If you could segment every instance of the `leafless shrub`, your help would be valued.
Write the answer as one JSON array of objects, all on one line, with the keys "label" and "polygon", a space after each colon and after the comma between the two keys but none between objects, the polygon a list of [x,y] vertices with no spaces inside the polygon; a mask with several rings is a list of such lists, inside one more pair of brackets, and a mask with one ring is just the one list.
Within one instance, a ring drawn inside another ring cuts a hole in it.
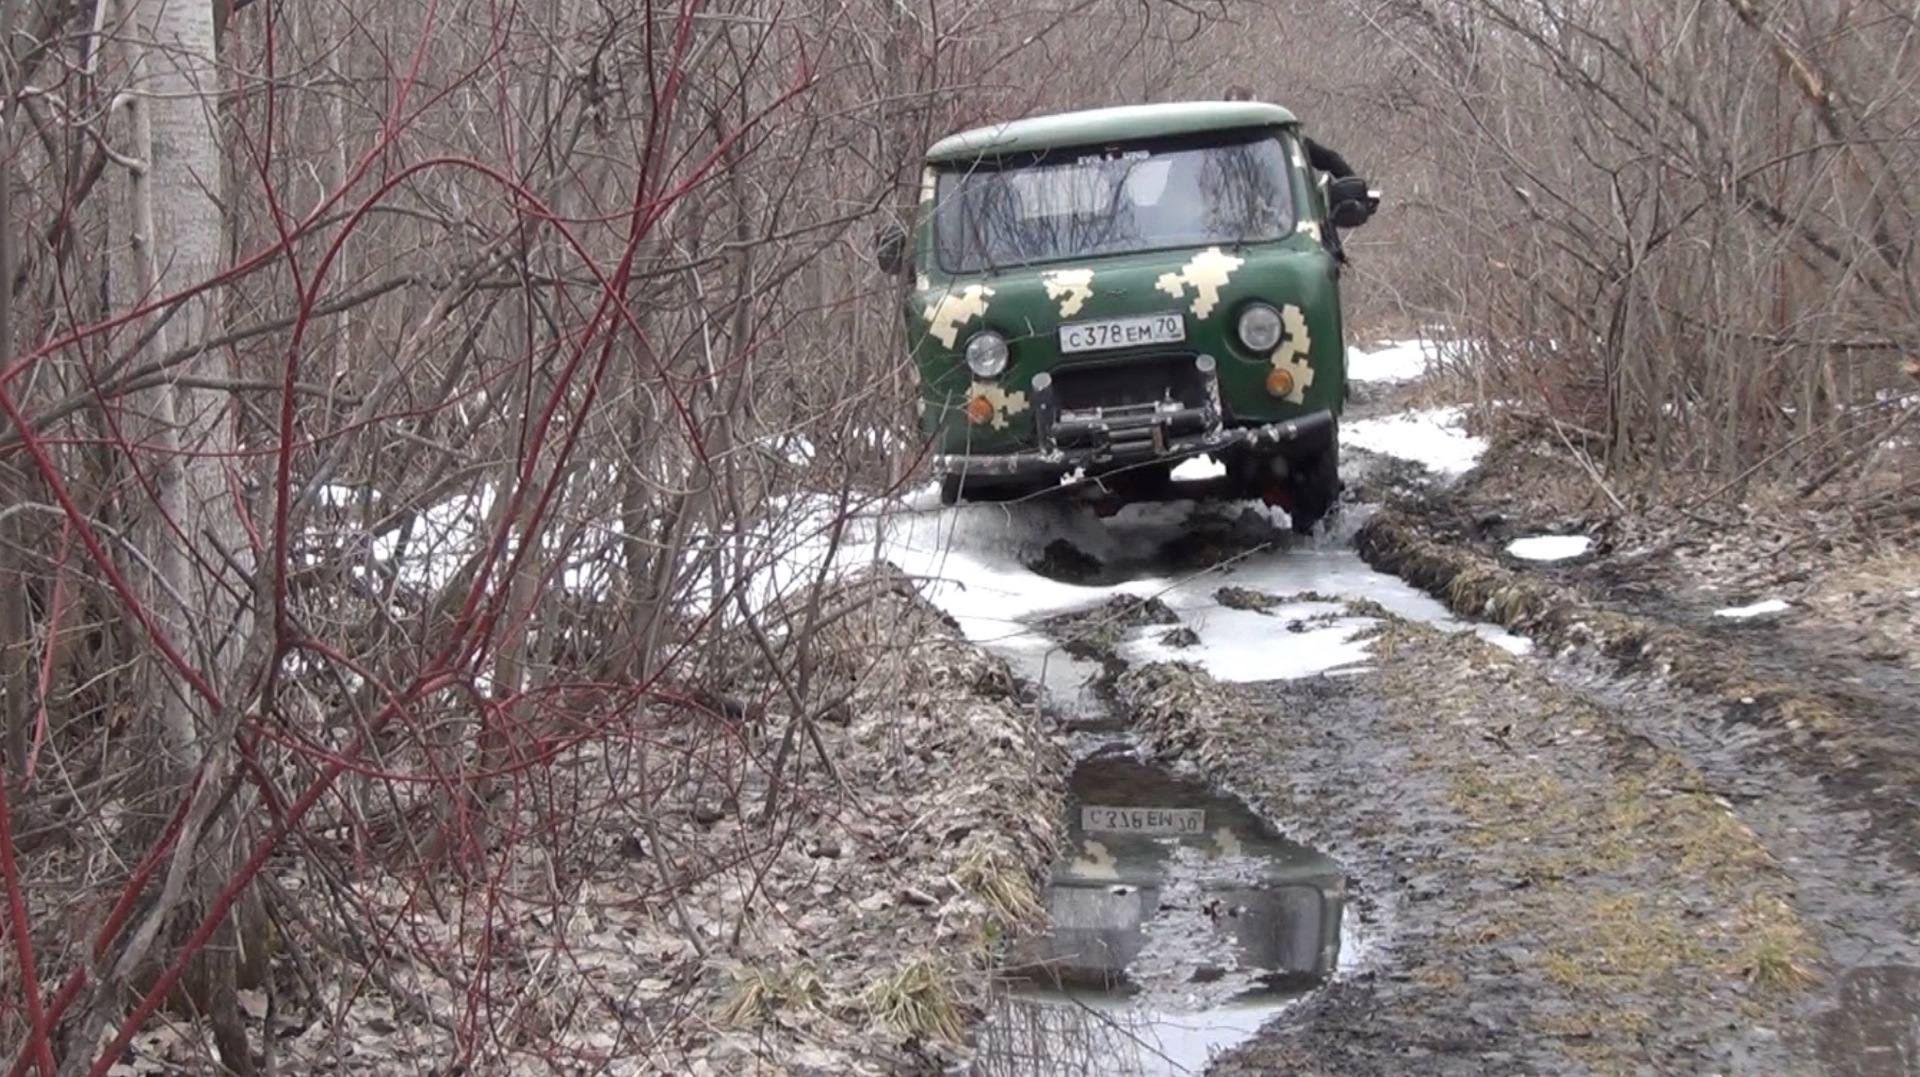
[{"label": "leafless shrub", "polygon": [[1447,288],[1431,308],[1471,340],[1485,395],[1505,399],[1508,422],[1546,423],[1616,476],[1675,475],[1687,494],[1742,495],[1753,478],[1786,480],[1801,494],[1889,491],[1883,445],[1907,420],[1888,400],[1910,395],[1916,296],[1911,280],[1914,199],[1911,76],[1900,61],[1911,13],[1854,4],[1767,5],[1741,0],[1696,5],[1394,1],[1351,9],[1420,69],[1405,103],[1425,124],[1434,186],[1425,272]]},{"label": "leafless shrub", "polygon": [[[1248,26],[1240,6],[1076,0],[1018,8],[974,3],[563,0],[539,5],[104,1],[6,7],[0,330],[10,347],[0,387],[0,674],[5,674],[0,1037],[12,1074],[100,1072],[156,1013],[189,1020],[227,1068],[251,1074],[277,1050],[255,1003],[304,1012],[345,1043],[370,1006],[448,1060],[474,1064],[552,1045],[592,1007],[621,1009],[604,1055],[682,1057],[688,980],[737,939],[795,819],[840,795],[831,727],[896,676],[864,592],[829,582],[824,563],[851,517],[907,479],[918,456],[896,290],[868,261],[871,227],[908,207],[920,149],[955,127],[1057,107],[1217,93],[1225,50]],[[644,920],[655,976],[629,998],[559,984],[560,970],[589,968],[571,917]],[[724,855],[700,836],[720,812],[754,835]],[[734,894],[734,923],[715,923],[689,895]]]}]

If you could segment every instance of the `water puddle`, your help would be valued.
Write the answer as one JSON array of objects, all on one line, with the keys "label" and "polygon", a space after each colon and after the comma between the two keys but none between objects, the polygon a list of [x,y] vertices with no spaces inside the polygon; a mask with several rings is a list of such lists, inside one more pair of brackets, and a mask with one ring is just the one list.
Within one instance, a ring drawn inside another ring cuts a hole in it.
[{"label": "water puddle", "polygon": [[1122,754],[1099,754],[1082,761],[1070,780],[1064,822],[1067,840],[1046,895],[1053,930],[1016,952],[1005,991],[985,1027],[974,1074],[1016,1077],[1062,1074],[1188,1075],[1202,1073],[1211,1054],[1244,1041],[1293,1001],[1330,979],[1341,962],[1346,879],[1335,860],[1284,838],[1244,804]]},{"label": "water puddle", "polygon": [[1124,724],[1109,713],[1098,686],[1104,671],[1099,663],[1073,655],[1055,641],[1038,632],[1029,632],[1003,639],[992,650],[1006,659],[1013,675],[1039,691],[1064,728],[1071,731],[1120,729]]}]

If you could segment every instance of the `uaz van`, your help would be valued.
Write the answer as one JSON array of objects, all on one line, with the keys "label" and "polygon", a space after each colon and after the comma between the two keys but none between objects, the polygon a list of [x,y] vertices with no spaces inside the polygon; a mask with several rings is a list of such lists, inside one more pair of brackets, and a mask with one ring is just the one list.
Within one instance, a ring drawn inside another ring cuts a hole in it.
[{"label": "uaz van", "polygon": [[1200,496],[1261,499],[1286,509],[1297,532],[1309,532],[1338,498],[1338,423],[1346,393],[1337,228],[1354,228],[1371,218],[1379,197],[1356,178],[1329,180],[1310,169],[1298,119],[1269,103],[1210,101],[1116,107],[1038,117],[954,134],[926,152],[916,220],[881,235],[877,257],[884,271],[913,275],[906,313],[919,380],[922,433],[932,440],[944,501],[1013,499],[1068,487],[1111,508],[1132,501],[1197,496],[1171,477],[1180,461],[1206,455],[1225,467]]}]

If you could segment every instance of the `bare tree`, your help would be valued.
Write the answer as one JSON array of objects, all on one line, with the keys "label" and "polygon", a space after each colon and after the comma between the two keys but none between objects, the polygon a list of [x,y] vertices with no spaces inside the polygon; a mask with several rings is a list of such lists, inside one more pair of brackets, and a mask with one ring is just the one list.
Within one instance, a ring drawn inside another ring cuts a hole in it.
[{"label": "bare tree", "polygon": [[[1352,8],[1419,69],[1410,102],[1433,133],[1428,157],[1448,194],[1433,205],[1430,273],[1451,287],[1431,308],[1474,340],[1488,384],[1516,397],[1508,421],[1547,424],[1618,477],[1681,474],[1697,494],[1741,495],[1757,477],[1809,496],[1844,478],[1835,500],[1878,489],[1886,512],[1902,513],[1904,480],[1888,472],[1885,447],[1905,415],[1888,404],[1912,390],[1900,359],[1911,352],[1915,294],[1908,280],[1913,197],[1907,131],[1914,119],[1901,35],[1881,33],[1905,16],[1844,5],[1769,6],[1738,0],[1684,10],[1662,5],[1392,3]],[[1702,489],[1694,477],[1705,470],[1719,480]]]},{"label": "bare tree", "polygon": [[[5,925],[0,1033],[12,1072],[101,1072],[150,1019],[195,1018],[224,1066],[245,1074],[281,1049],[249,999],[346,1033],[347,1014],[380,1005],[452,1062],[563,1049],[588,1018],[635,1004],[566,969],[565,923],[618,904],[669,930],[686,967],[652,957],[679,991],[711,974],[711,951],[738,949],[796,821],[863,794],[841,784],[834,744],[852,703],[887,687],[898,627],[872,621],[898,579],[841,580],[831,560],[858,515],[913,477],[917,445],[898,289],[869,263],[871,228],[914,207],[921,149],[956,127],[1065,106],[1216,94],[1262,10],[1075,0],[1011,9],[970,0],[796,4],[758,0],[497,4],[333,0],[320,4],[13,4],[5,93],[5,366],[0,372],[0,565],[23,585],[0,590]],[[617,1050],[670,1064],[691,1018],[664,996],[617,1036]],[[724,932],[702,916],[700,896],[735,895]],[[722,848],[707,830],[725,816],[744,836]],[[623,880],[617,899],[594,889],[610,870]]]}]

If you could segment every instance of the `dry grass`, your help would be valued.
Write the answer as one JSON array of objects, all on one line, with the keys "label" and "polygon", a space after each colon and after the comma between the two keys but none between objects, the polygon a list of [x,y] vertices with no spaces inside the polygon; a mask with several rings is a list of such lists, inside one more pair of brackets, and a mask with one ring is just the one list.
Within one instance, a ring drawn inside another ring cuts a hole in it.
[{"label": "dry grass", "polygon": [[1415,970],[1412,974],[1414,980],[1431,988],[1447,991],[1459,991],[1465,986],[1465,978],[1453,968],[1441,966],[1427,966]]},{"label": "dry grass", "polygon": [[965,1030],[966,1020],[952,986],[954,978],[952,973],[926,954],[919,954],[875,981],[863,996],[862,1002],[867,1011],[893,1029],[906,1035],[951,1042],[959,1039]]},{"label": "dry grass", "polygon": [[982,902],[988,911],[987,931],[1002,936],[1016,934],[1043,924],[1046,916],[1032,873],[1027,867],[1013,862],[1001,851],[987,844],[975,845],[954,871],[954,880],[963,890]]},{"label": "dry grass", "polygon": [[1448,806],[1472,827],[1462,838],[1469,845],[1483,847],[1517,840],[1530,843],[1567,830],[1578,822],[1573,813],[1575,803],[1568,790],[1555,776],[1537,772],[1512,782],[1488,769],[1452,769],[1446,776]]},{"label": "dry grass", "polygon": [[828,998],[826,985],[811,964],[800,963],[788,968],[768,969],[740,964],[731,970],[736,987],[717,1016],[721,1023],[732,1028],[752,1028],[777,1012],[816,1012]]},{"label": "dry grass", "polygon": [[1543,963],[1548,978],[1586,998],[1616,996],[1647,985],[1674,985],[1691,978],[1696,970],[1713,967],[1713,948],[1706,940],[1685,930],[1676,914],[1659,907],[1658,898],[1633,892],[1613,894],[1583,889],[1577,896],[1563,895],[1554,903],[1563,918],[1559,944],[1550,949]]},{"label": "dry grass", "polygon": [[[1542,744],[1573,728],[1605,745],[1614,765],[1604,772],[1581,768],[1576,781],[1554,750],[1524,750],[1474,757],[1423,752],[1423,765],[1445,780],[1447,806],[1468,825],[1458,833],[1462,846],[1515,863],[1501,870],[1531,883],[1514,905],[1454,931],[1453,944],[1484,946],[1510,936],[1539,942],[1539,971],[1576,1005],[1573,1021],[1594,1036],[1614,1035],[1616,1049],[1592,1045],[1595,1065],[1622,1061],[1617,1049],[1645,1031],[1646,1012],[1622,1001],[1645,997],[1710,1000],[1717,981],[1736,977],[1762,989],[1746,1000],[1753,1012],[1810,985],[1822,955],[1790,899],[1794,882],[1758,837],[1725,804],[1699,791],[1707,782],[1676,753],[1631,751],[1631,733],[1587,706],[1530,697],[1507,701],[1512,743]],[[1434,678],[1421,672],[1434,668],[1469,669],[1465,651],[1487,649],[1476,641],[1440,641],[1426,627],[1395,624],[1375,638],[1376,659],[1389,683],[1424,684],[1419,725],[1464,721],[1485,689],[1468,678]]]},{"label": "dry grass", "polygon": [[1783,898],[1768,893],[1752,896],[1742,907],[1736,926],[1746,943],[1735,955],[1733,967],[1762,992],[1787,994],[1806,988],[1818,981],[1813,969],[1822,953],[1809,936],[1802,921]]}]

